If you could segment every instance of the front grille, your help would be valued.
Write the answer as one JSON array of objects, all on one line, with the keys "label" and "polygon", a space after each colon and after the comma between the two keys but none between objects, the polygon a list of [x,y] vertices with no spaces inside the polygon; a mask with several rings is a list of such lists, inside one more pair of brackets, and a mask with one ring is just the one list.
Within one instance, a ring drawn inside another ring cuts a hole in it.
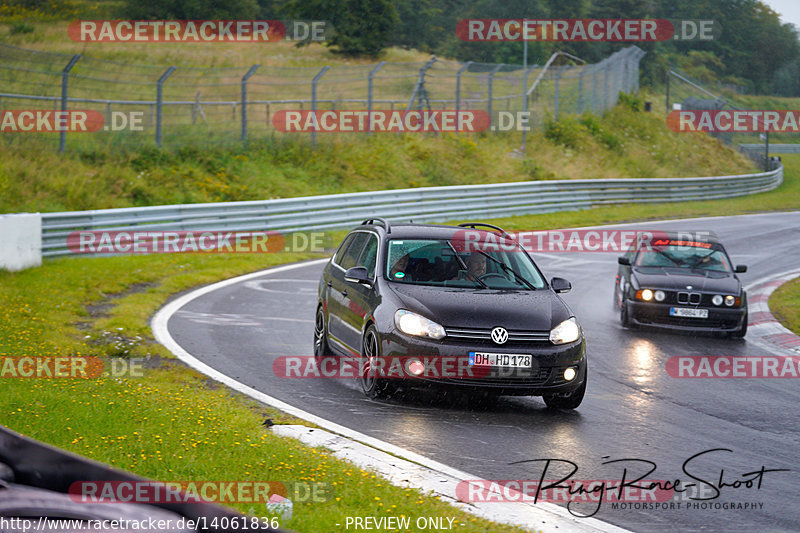
[{"label": "front grille", "polygon": [[678,303],[683,304],[692,304],[696,305],[700,304],[701,300],[701,294],[694,292],[691,293],[687,292],[677,292],[677,299]]},{"label": "front grille", "polygon": [[[456,340],[481,341],[492,343],[494,344],[491,338],[491,328],[445,328],[447,338]],[[508,330],[508,341],[503,344],[516,343],[549,342],[549,331],[515,330]]]}]

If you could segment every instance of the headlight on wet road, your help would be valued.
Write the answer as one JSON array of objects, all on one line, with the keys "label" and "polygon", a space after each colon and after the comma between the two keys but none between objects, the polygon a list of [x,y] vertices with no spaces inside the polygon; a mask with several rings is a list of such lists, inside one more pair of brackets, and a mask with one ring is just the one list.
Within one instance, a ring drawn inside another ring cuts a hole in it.
[{"label": "headlight on wet road", "polygon": [[573,342],[579,339],[580,335],[580,327],[575,317],[571,317],[558,325],[550,331],[550,341],[554,344],[565,344]]}]

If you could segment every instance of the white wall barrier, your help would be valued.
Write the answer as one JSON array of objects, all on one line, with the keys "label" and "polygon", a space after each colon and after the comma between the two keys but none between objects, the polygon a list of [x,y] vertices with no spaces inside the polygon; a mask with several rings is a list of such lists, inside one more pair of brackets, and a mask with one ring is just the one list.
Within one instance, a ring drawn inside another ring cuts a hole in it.
[{"label": "white wall barrier", "polygon": [[24,213],[18,214],[0,215],[0,269],[15,271],[42,265],[42,219],[39,213],[32,214]]}]

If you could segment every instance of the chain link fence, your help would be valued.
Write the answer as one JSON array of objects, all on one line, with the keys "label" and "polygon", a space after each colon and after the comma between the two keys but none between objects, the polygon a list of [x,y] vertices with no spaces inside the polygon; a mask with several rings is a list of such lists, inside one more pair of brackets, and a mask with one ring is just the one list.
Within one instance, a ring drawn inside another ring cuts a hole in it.
[{"label": "chain link fence", "polygon": [[[381,62],[370,65],[340,65],[317,67],[253,66],[240,68],[160,66],[100,59],[89,56],[36,51],[0,44],[0,110],[26,109],[91,110],[102,113],[106,129],[93,133],[49,133],[55,146],[63,150],[89,143],[104,143],[114,146],[208,146],[228,142],[240,142],[282,134],[274,129],[272,119],[279,110],[393,110],[414,108],[476,110],[488,111],[494,125],[500,111],[515,112],[525,109],[526,92],[531,128],[539,128],[548,117],[557,119],[565,113],[601,113],[616,104],[620,92],[637,92],[639,87],[639,61],[645,52],[634,46],[620,50],[597,64],[581,64],[565,57],[545,66],[529,66],[470,62],[462,63],[433,58],[427,62]],[[138,132],[119,125],[136,113]],[[8,142],[14,142],[14,135],[3,135]]]},{"label": "chain link fence", "polygon": [[[675,68],[667,70],[666,83],[666,112],[678,110],[717,111],[726,109],[731,110],[747,110],[748,106],[738,102],[734,96],[726,96],[710,91],[702,82]],[[772,155],[776,153],[792,153],[791,143],[800,143],[797,133],[721,132],[710,132],[708,133],[726,145],[734,145],[757,164],[766,171],[776,168],[779,163]],[[730,93],[741,94],[739,86],[722,87],[718,82],[718,87],[725,89]],[[777,152],[769,149],[777,142],[784,148]]]}]

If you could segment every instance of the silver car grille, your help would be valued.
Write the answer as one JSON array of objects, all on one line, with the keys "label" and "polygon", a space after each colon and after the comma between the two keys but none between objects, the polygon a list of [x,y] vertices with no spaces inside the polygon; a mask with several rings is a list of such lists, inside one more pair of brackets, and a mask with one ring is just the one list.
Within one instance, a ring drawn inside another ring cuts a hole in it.
[{"label": "silver car grille", "polygon": [[[491,328],[452,328],[446,327],[445,330],[448,338],[460,340],[475,340],[489,342],[493,342],[491,336]],[[549,342],[549,331],[515,330],[508,330],[508,339],[507,343],[516,342],[514,343],[537,342]]]}]

